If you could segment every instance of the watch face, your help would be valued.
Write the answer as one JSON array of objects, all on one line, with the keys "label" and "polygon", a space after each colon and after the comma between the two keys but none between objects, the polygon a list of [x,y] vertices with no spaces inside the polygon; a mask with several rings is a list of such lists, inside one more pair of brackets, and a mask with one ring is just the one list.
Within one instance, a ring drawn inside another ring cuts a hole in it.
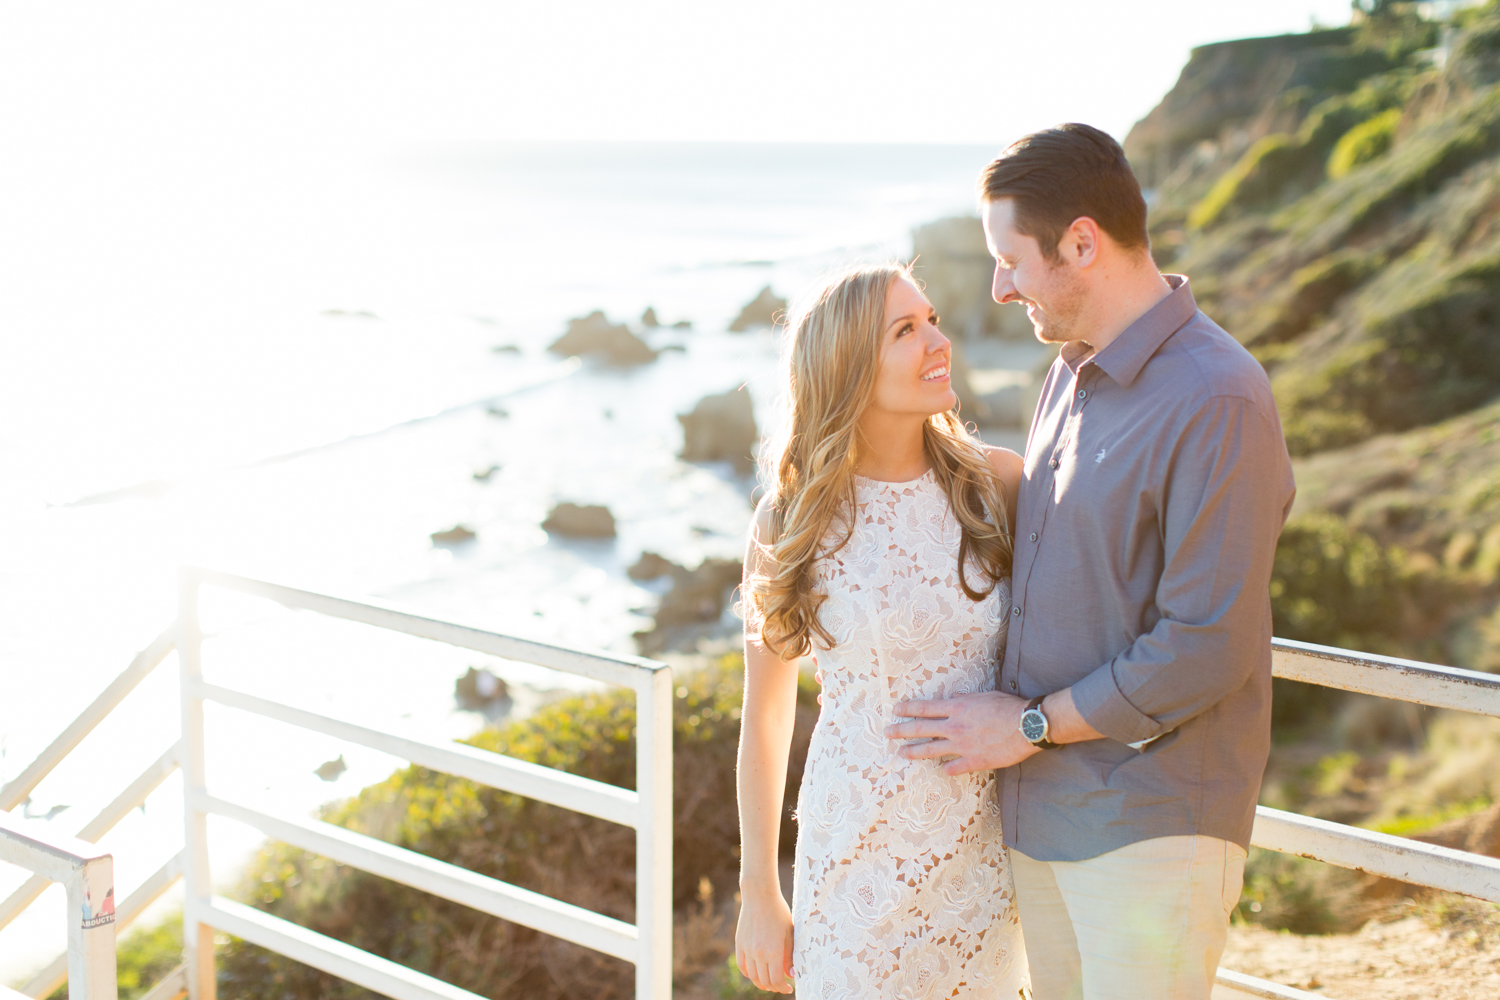
[{"label": "watch face", "polygon": [[1020,727],[1023,735],[1029,742],[1037,742],[1045,737],[1047,729],[1047,722],[1044,715],[1036,709],[1032,709],[1023,713]]}]

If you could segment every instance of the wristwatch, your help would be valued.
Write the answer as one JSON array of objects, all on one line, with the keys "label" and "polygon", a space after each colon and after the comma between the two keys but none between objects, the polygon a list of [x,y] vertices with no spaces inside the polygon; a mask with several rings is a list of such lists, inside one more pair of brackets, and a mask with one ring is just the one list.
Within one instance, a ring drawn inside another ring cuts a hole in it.
[{"label": "wristwatch", "polygon": [[1057,748],[1061,745],[1047,739],[1050,727],[1048,719],[1041,709],[1044,696],[1031,699],[1021,717],[1019,729],[1024,738],[1034,746],[1044,750]]}]

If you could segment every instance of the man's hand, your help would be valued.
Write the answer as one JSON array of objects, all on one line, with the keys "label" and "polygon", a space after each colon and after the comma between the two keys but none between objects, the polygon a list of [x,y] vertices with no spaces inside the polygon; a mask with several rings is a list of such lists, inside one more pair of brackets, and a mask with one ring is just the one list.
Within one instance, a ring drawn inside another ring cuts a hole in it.
[{"label": "man's hand", "polygon": [[1028,700],[998,692],[986,692],[941,700],[900,702],[894,709],[896,715],[917,720],[886,726],[885,735],[892,739],[929,738],[928,743],[902,745],[897,752],[907,759],[955,758],[944,765],[945,773],[952,775],[1011,766],[1039,752],[1019,731],[1020,719]]}]

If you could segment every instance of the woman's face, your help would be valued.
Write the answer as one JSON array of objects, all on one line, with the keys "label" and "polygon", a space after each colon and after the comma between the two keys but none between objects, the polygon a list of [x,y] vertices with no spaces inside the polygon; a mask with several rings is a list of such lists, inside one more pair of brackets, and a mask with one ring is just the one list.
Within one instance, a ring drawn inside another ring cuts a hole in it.
[{"label": "woman's face", "polygon": [[882,334],[880,361],[871,409],[892,414],[908,414],[924,418],[953,408],[957,399],[950,382],[951,343],[937,328],[938,318],[929,301],[908,278],[900,277],[891,284],[886,297],[886,327]]}]

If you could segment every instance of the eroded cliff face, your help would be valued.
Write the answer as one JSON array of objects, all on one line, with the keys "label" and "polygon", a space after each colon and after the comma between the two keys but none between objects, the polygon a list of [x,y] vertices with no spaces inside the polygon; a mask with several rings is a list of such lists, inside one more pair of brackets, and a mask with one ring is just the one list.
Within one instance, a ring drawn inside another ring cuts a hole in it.
[{"label": "eroded cliff face", "polygon": [[[1319,638],[1492,669],[1500,666],[1500,547],[1500,470],[1489,460],[1500,429],[1500,233],[1500,2],[1492,2],[1438,24],[1420,19],[1410,6],[1344,29],[1207,46],[1196,50],[1173,90],[1129,135],[1124,146],[1149,193],[1153,250],[1164,268],[1189,274],[1203,310],[1244,343],[1267,368],[1305,488],[1282,548],[1307,564],[1285,578],[1278,602],[1278,635],[1366,619],[1366,625]],[[1362,616],[1371,589],[1345,586],[1376,562],[1383,607],[1413,611]],[[1296,582],[1314,577],[1330,584],[1308,590]]]}]

